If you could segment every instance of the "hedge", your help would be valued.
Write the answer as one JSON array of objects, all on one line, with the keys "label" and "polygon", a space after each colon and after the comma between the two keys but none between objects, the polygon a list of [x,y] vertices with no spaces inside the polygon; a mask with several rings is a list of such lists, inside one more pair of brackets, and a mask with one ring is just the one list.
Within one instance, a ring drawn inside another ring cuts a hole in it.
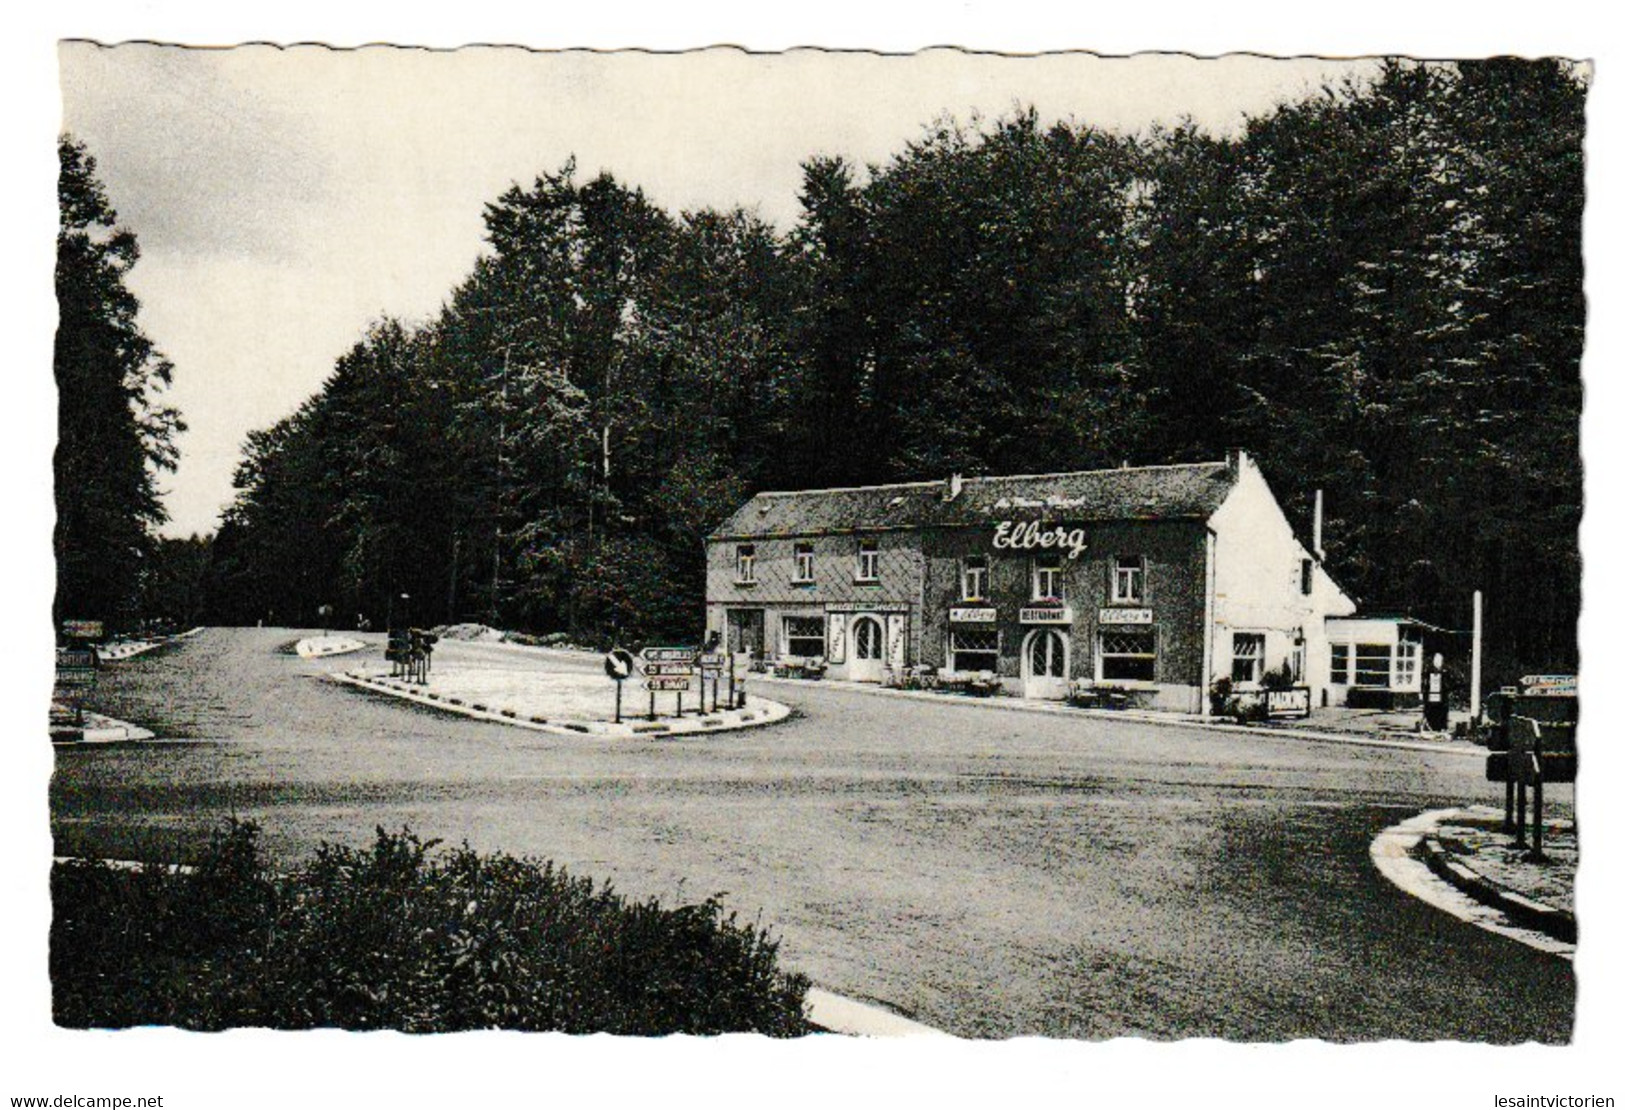
[{"label": "hedge", "polygon": [[456,849],[432,854],[439,842],[379,829],[370,851],[325,844],[302,866],[282,876],[267,868],[255,823],[233,821],[216,832],[197,867],[118,869],[99,862],[68,862],[53,868],[50,964],[55,1021],[73,1029],[163,1025],[206,1031],[231,1027],[385,1029],[427,1033],[487,1028],[633,1035],[755,1033],[790,1037],[812,1031],[804,1014],[807,979],[779,968],[777,942],[757,925],[743,924],[716,899],[667,909],[654,900],[634,901],[547,862]]}]

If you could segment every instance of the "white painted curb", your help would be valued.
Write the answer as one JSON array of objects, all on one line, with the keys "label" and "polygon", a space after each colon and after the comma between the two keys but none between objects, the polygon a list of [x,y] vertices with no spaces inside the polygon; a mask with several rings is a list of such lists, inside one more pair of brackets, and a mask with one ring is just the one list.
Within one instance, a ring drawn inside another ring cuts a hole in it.
[{"label": "white painted curb", "polygon": [[1370,855],[1378,870],[1399,889],[1465,922],[1539,950],[1571,960],[1577,946],[1512,923],[1501,911],[1481,903],[1434,874],[1416,854],[1418,844],[1441,824],[1469,812],[1460,807],[1425,812],[1384,830],[1371,843]]},{"label": "white painted curb", "polygon": [[831,1032],[845,1035],[875,1037],[895,1037],[918,1036],[945,1037],[950,1034],[901,1016],[877,1006],[860,1002],[819,988],[811,988],[807,993],[807,1014],[812,1022]]},{"label": "white painted curb", "polygon": [[326,679],[468,717],[556,735],[624,740],[641,740],[724,733],[773,724],[786,718],[792,713],[788,705],[752,696],[744,710],[729,710],[715,714],[658,719],[651,722],[629,718],[619,726],[611,722],[568,719],[537,719],[484,706],[454,703],[451,699],[388,678],[356,672],[336,672],[321,676]]}]

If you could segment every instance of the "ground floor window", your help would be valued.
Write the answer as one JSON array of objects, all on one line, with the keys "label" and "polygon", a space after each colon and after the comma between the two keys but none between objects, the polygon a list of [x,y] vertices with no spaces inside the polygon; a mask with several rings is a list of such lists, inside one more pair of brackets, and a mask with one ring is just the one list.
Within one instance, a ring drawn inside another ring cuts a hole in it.
[{"label": "ground floor window", "polygon": [[784,654],[801,657],[822,657],[825,653],[825,622],[823,617],[802,617],[786,616],[784,620]]},{"label": "ground floor window", "polygon": [[1335,685],[1350,685],[1350,674],[1351,646],[1346,643],[1332,643],[1330,647],[1330,682]]},{"label": "ground floor window", "polygon": [[1262,679],[1265,636],[1261,633],[1251,633],[1237,632],[1233,634],[1232,649],[1232,671],[1231,678],[1234,683],[1257,683]]},{"label": "ground floor window", "polygon": [[999,657],[998,631],[956,630],[949,634],[948,669],[955,672],[998,671]]},{"label": "ground floor window", "polygon": [[1362,687],[1389,688],[1391,680],[1393,651],[1388,644],[1357,644],[1354,650],[1354,685]]},{"label": "ground floor window", "polygon": [[1156,643],[1154,630],[1149,628],[1104,630],[1099,633],[1098,678],[1103,681],[1155,681]]}]

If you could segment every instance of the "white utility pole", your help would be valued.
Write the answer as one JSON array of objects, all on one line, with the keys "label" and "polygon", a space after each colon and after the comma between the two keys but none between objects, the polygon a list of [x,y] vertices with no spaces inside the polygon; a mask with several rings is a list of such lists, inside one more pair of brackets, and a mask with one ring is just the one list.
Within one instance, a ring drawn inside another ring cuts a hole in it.
[{"label": "white utility pole", "polygon": [[1481,589],[1473,592],[1473,616],[1470,699],[1470,718],[1475,724],[1479,719],[1481,703],[1481,671],[1483,598]]}]

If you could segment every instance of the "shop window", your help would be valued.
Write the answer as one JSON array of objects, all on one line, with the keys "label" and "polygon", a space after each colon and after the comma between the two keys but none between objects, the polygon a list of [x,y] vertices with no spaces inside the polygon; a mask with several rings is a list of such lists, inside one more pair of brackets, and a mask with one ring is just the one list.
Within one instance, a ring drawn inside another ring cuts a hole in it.
[{"label": "shop window", "polygon": [[1144,602],[1146,570],[1144,557],[1139,556],[1119,556],[1114,561],[1112,587],[1112,603],[1139,603]]},{"label": "shop window", "polygon": [[1156,644],[1154,629],[1130,629],[1104,630],[1099,633],[1098,678],[1102,681],[1155,681]]},{"label": "shop window", "polygon": [[878,577],[878,570],[879,550],[877,541],[871,540],[861,540],[859,546],[856,563],[855,578],[860,581],[875,581]]},{"label": "shop window", "polygon": [[823,617],[784,617],[784,654],[799,657],[822,657],[825,653],[825,622]]},{"label": "shop window", "polygon": [[810,583],[814,581],[814,562],[813,547],[811,543],[797,543],[794,548],[794,581],[798,583]]},{"label": "shop window", "polygon": [[1232,647],[1232,681],[1236,683],[1257,683],[1262,679],[1265,636],[1261,633],[1250,633],[1238,632],[1233,634]]},{"label": "shop window", "polygon": [[1350,685],[1351,646],[1346,643],[1332,643],[1330,647],[1331,670],[1330,677],[1330,682],[1335,685]]},{"label": "shop window", "polygon": [[752,584],[756,583],[755,570],[755,564],[756,554],[754,545],[739,545],[736,549],[736,582],[742,584]]},{"label": "shop window", "polygon": [[1357,644],[1354,650],[1354,684],[1361,687],[1388,688],[1391,682],[1392,662],[1392,650],[1388,644]]},{"label": "shop window", "polygon": [[962,598],[967,601],[978,601],[988,597],[989,564],[986,556],[971,556],[964,559],[962,579]]},{"label": "shop window", "polygon": [[1035,557],[1033,564],[1033,599],[1052,599],[1064,602],[1064,567],[1060,556],[1045,556]]},{"label": "shop window", "polygon": [[957,630],[950,633],[948,654],[949,670],[959,672],[972,672],[983,671],[996,673],[999,665],[999,643],[997,631],[977,631]]}]

